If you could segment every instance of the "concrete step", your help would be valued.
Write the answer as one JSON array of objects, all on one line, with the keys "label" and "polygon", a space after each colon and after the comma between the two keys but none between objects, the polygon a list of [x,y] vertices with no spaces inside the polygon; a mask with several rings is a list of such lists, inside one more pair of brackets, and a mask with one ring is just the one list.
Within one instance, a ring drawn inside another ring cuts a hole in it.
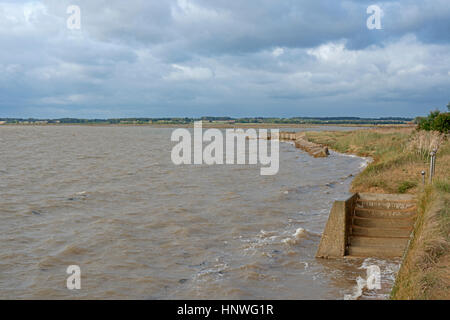
[{"label": "concrete step", "polygon": [[401,257],[405,249],[400,247],[382,247],[370,246],[372,247],[364,246],[350,246],[348,249],[348,253],[350,256],[361,257]]},{"label": "concrete step", "polygon": [[406,228],[369,228],[353,225],[352,228],[352,234],[350,235],[357,236],[380,237],[409,237],[412,231],[412,227]]},{"label": "concrete step", "polygon": [[415,197],[413,195],[403,194],[389,194],[369,193],[358,193],[359,198],[358,199],[362,200],[383,201],[409,201],[411,202],[415,201]]},{"label": "concrete step", "polygon": [[407,244],[409,239],[408,237],[402,238],[396,238],[376,237],[354,236],[350,237],[350,246],[365,246],[369,247],[373,246],[378,247],[388,247],[386,248],[395,247],[405,248]]},{"label": "concrete step", "polygon": [[355,216],[365,218],[414,218],[416,214],[416,206],[405,209],[375,209],[361,208],[355,207]]},{"label": "concrete step", "polygon": [[364,227],[393,228],[412,228],[414,225],[415,219],[411,218],[367,218],[355,216],[353,220],[353,225]]},{"label": "concrete step", "polygon": [[410,208],[415,207],[415,202],[411,201],[396,201],[390,200],[392,201],[374,200],[367,200],[359,199],[356,203],[356,207],[358,208],[375,209],[379,209],[396,210],[401,209],[401,210]]}]

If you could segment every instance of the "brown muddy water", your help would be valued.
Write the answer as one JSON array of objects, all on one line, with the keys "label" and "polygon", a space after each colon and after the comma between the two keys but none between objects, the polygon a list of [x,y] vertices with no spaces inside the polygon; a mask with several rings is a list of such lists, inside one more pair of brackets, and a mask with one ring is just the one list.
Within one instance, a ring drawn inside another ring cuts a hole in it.
[{"label": "brown muddy water", "polygon": [[[358,296],[357,278],[366,278],[366,266],[376,263],[381,269],[382,290],[363,291],[364,298],[384,298],[389,293],[400,261],[370,259],[346,260],[321,260],[314,257],[333,201],[347,198],[352,177],[364,167],[367,160],[334,153],[326,159],[315,159],[288,143],[280,143],[280,170],[276,176],[261,176],[258,165],[174,166],[169,155],[175,143],[170,141],[171,129],[143,127],[31,126],[0,126],[0,299],[292,299],[343,299],[345,295]],[[78,265],[81,269],[81,290],[68,290],[66,286],[68,265]],[[345,129],[329,127],[314,130],[332,130]]]}]

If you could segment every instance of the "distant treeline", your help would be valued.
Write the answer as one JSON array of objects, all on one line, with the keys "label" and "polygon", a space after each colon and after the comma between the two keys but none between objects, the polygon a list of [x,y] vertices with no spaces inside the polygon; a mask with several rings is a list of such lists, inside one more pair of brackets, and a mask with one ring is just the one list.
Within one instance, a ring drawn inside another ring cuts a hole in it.
[{"label": "distant treeline", "polygon": [[393,117],[371,118],[347,117],[303,117],[281,118],[259,117],[234,118],[230,117],[214,117],[207,116],[199,118],[124,118],[100,119],[87,119],[71,118],[49,119],[40,119],[30,118],[26,119],[20,118],[0,118],[0,123],[7,124],[96,124],[183,124],[188,124],[197,121],[202,120],[206,122],[229,123],[258,123],[293,124],[404,124],[413,121],[413,118]]}]

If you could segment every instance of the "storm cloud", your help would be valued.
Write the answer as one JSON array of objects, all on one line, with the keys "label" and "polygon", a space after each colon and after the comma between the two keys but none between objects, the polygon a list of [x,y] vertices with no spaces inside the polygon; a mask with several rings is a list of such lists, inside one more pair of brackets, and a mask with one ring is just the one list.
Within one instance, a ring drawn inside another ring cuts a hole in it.
[{"label": "storm cloud", "polygon": [[[224,0],[127,0],[62,0],[18,1],[0,1],[0,117],[76,117],[99,118],[137,116],[151,117],[220,115],[229,116],[410,116],[426,114],[430,109],[445,106],[450,99],[450,2],[446,0],[410,0],[377,2],[362,0],[334,1],[305,0],[301,1],[283,0],[236,1]],[[381,30],[369,30],[366,25],[368,5],[376,4],[382,9]],[[81,27],[78,31],[67,28],[68,5],[78,5],[81,11]]]}]

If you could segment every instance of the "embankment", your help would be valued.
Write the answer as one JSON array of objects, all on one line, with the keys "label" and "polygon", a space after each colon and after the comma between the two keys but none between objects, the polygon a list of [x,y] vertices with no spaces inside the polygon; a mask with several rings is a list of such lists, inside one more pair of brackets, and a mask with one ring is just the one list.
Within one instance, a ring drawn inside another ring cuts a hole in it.
[{"label": "embankment", "polygon": [[[391,299],[450,299],[450,218],[449,214],[450,202],[450,144],[447,138],[434,133],[426,132],[417,132],[411,129],[374,129],[346,132],[308,132],[304,135],[309,141],[327,146],[339,152],[355,154],[359,156],[370,157],[374,160],[368,167],[352,181],[351,192],[394,193],[406,193],[413,194],[418,200],[418,217],[414,229],[413,238],[406,252],[391,295]],[[429,152],[438,146],[436,174],[432,184],[423,185],[421,171],[428,172],[429,160]]]},{"label": "embankment", "polygon": [[320,144],[309,141],[305,137],[305,132],[285,132],[281,131],[279,135],[280,140],[284,140],[293,141],[295,145],[295,147],[307,152],[312,156],[316,158],[323,157],[327,157],[329,154],[328,147]]}]

